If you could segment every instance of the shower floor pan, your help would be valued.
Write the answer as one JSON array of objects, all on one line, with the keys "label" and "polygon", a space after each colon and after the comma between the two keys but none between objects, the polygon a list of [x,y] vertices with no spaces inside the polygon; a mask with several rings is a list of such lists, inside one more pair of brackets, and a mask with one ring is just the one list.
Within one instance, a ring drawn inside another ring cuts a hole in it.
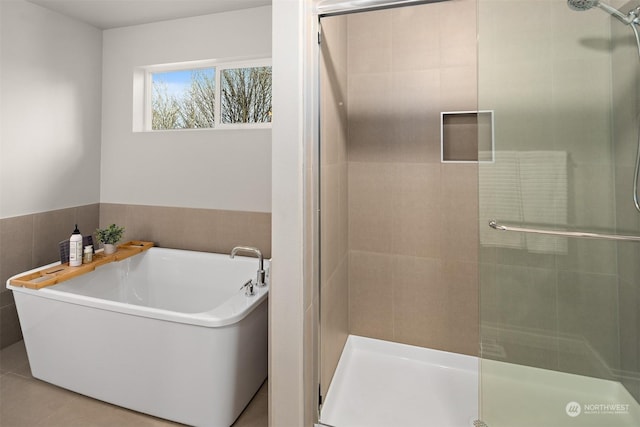
[{"label": "shower floor pan", "polygon": [[[347,341],[321,411],[320,425],[339,427],[415,427],[422,426],[445,427],[576,427],[640,427],[640,407],[620,383],[495,361],[435,350],[350,335]],[[479,416],[479,372],[482,368],[483,410]],[[581,410],[577,415],[576,404]]]}]

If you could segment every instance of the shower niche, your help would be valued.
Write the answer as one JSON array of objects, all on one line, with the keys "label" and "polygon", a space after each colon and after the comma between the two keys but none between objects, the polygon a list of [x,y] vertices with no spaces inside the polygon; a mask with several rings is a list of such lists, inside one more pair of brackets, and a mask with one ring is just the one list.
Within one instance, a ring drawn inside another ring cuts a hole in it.
[{"label": "shower niche", "polygon": [[461,162],[492,162],[494,158],[494,131],[493,120],[494,115],[492,109],[482,111],[464,111],[442,112],[440,121],[441,137],[441,159],[442,163]]}]

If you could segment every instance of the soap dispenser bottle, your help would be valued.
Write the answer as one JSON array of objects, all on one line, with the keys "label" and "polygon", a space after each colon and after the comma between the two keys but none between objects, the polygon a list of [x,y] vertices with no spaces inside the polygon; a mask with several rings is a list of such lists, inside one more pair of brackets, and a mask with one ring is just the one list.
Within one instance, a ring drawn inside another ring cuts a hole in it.
[{"label": "soap dispenser bottle", "polygon": [[69,259],[69,265],[73,267],[82,265],[83,249],[83,239],[78,228],[77,223],[73,232],[70,238]]}]

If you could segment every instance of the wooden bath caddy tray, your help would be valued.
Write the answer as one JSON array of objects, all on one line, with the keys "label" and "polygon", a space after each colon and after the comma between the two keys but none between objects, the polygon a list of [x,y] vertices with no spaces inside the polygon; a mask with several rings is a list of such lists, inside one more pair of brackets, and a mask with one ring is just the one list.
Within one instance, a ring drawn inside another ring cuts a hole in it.
[{"label": "wooden bath caddy tray", "polygon": [[75,267],[71,267],[68,263],[58,265],[34,272],[10,280],[11,285],[33,289],[39,289],[57,284],[92,271],[97,267],[111,262],[120,261],[145,251],[154,246],[153,242],[139,241],[130,241],[120,245],[115,253],[107,255],[102,252],[98,252],[94,253],[92,262]]}]

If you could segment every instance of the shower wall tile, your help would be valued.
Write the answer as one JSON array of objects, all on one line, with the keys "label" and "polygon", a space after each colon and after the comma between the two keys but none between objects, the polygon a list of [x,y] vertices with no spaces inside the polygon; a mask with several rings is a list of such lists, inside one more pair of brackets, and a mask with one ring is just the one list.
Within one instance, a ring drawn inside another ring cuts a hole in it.
[{"label": "shower wall tile", "polygon": [[[558,61],[553,63],[550,86],[554,94],[552,100],[551,111],[556,112],[549,122],[553,131],[554,143],[559,149],[565,149],[576,164],[585,164],[598,163],[609,165],[612,160],[609,141],[611,140],[611,67],[610,60],[606,58],[578,59]],[[588,85],[583,79],[577,79],[575,75],[585,69],[589,69]],[[586,98],[589,102],[585,103]]]},{"label": "shower wall tile", "polygon": [[478,109],[477,90],[477,71],[475,63],[471,65],[453,66],[440,69],[441,98],[441,105],[442,111],[474,111]]},{"label": "shower wall tile", "polygon": [[[347,117],[347,91],[346,58],[336,58],[326,44],[336,45],[330,33],[331,28],[325,28],[325,36],[326,42],[322,47],[323,70],[321,74],[322,101],[321,110],[321,134],[324,142],[321,146],[322,151],[321,160],[324,166],[346,161]],[[344,65],[336,62],[340,60],[344,61]],[[323,28],[327,26],[325,21]]]},{"label": "shower wall tile", "polygon": [[391,75],[392,83],[392,95],[387,102],[391,105],[390,120],[390,127],[393,132],[392,137],[388,142],[389,150],[384,161],[391,162],[414,163],[440,163],[440,126],[441,94],[440,73],[438,69],[423,70],[399,72],[394,71]]},{"label": "shower wall tile", "polygon": [[349,187],[348,224],[349,249],[386,253],[391,251],[393,211],[393,194],[397,168],[391,163],[371,163],[349,162],[349,170],[348,183]]},{"label": "shower wall tile", "polygon": [[349,73],[377,73],[390,71],[392,62],[392,31],[391,10],[381,10],[363,14],[354,14],[348,15],[348,33]]},{"label": "shower wall tile", "polygon": [[501,312],[498,320],[501,328],[510,327],[517,329],[533,331],[543,335],[556,334],[557,321],[556,288],[556,270],[516,266],[497,265],[496,288],[497,305],[501,307]]},{"label": "shower wall tile", "polygon": [[[525,266],[536,268],[556,268],[557,265],[556,254],[533,253],[523,249],[501,248],[497,248],[495,248],[495,263],[502,265]],[[480,226],[487,226],[486,220],[480,223]]]},{"label": "shower wall tile", "polygon": [[[558,369],[558,346],[556,290],[556,272],[552,269],[548,269],[495,264],[489,265],[481,264],[481,299],[483,343],[488,344],[485,356],[494,359],[547,369]],[[490,347],[492,344],[505,353],[500,355]]]},{"label": "shower wall tile", "polygon": [[435,259],[414,257],[408,256],[394,256],[392,285],[393,289],[393,313],[394,341],[438,349],[448,349],[448,341],[452,331],[448,328],[448,286],[442,282],[442,261]]},{"label": "shower wall tile", "polygon": [[[618,319],[617,280],[616,275],[606,275],[581,272],[560,272],[558,279],[558,327],[561,338],[559,344],[560,369],[568,372],[611,379],[606,374],[610,369],[615,370],[619,369],[620,363],[620,345],[618,333]],[[609,369],[595,369],[596,364],[591,360],[603,360]],[[580,348],[580,343],[586,350]],[[582,359],[577,356],[581,355]]]},{"label": "shower wall tile", "polygon": [[[478,278],[477,282],[478,290],[478,306],[480,343],[497,343],[498,339],[498,327],[499,309],[497,295],[497,286],[496,284],[497,270],[496,264],[480,262],[478,266]],[[486,354],[481,354],[482,357],[486,357]]]},{"label": "shower wall tile", "polygon": [[349,254],[349,329],[351,334],[387,340],[393,340],[394,333],[393,322],[394,315],[393,310],[393,277],[394,259],[393,255],[351,250]]},{"label": "shower wall tile", "polygon": [[463,0],[461,1],[442,2],[439,6],[439,17],[438,28],[440,35],[440,62],[442,67],[457,66],[471,66],[475,68],[477,61],[476,45],[477,35],[477,28],[476,19],[466,19],[461,23],[461,16],[471,16],[475,18],[477,5],[476,0]]},{"label": "shower wall tile", "polygon": [[[584,272],[603,274],[615,274],[617,265],[616,256],[616,243],[612,241],[584,239],[571,239],[568,243],[568,254],[557,256],[558,269],[565,271]],[[594,227],[583,227],[586,229],[591,229]],[[610,230],[613,228],[603,228]]]},{"label": "shower wall tile", "polygon": [[[350,333],[469,354],[478,353],[477,167],[465,165],[442,165],[440,159],[440,114],[449,109],[475,110],[477,106],[475,36],[475,0],[464,0],[452,7],[444,7],[452,2],[435,3],[348,16],[348,189],[349,315]],[[370,29],[381,30],[375,41],[370,36]],[[450,30],[445,22],[455,22],[456,31]],[[379,43],[374,50],[369,43]]]},{"label": "shower wall tile", "polygon": [[339,265],[328,280],[325,286],[321,291],[323,299],[320,316],[322,320],[321,337],[323,362],[320,382],[325,389],[321,392],[326,396],[326,389],[330,384],[349,332],[349,303],[348,270],[350,263],[346,253]]},{"label": "shower wall tile", "polygon": [[[322,362],[319,369],[313,369],[320,377],[310,385],[316,387],[320,381],[320,394],[325,397],[349,332],[349,291],[348,281],[349,273],[348,234],[349,216],[347,150],[347,113],[349,92],[347,88],[348,36],[347,15],[322,18],[323,41],[320,60],[321,66],[321,118],[320,127],[322,137],[320,163],[320,228],[321,232],[320,251],[320,274],[319,295],[314,295],[313,306],[319,314],[320,347],[316,353]],[[368,128],[376,124],[367,115],[379,116],[385,108],[362,104],[358,106],[362,113],[363,133],[373,138],[380,137],[374,132]],[[374,70],[378,64],[360,63],[363,68]],[[376,79],[365,75],[365,82],[370,84]],[[379,87],[382,94],[389,88],[383,85]],[[366,45],[369,41],[364,39],[355,41]],[[384,145],[377,139],[378,147],[384,149]],[[362,48],[372,50],[374,46],[368,45]],[[317,398],[312,404],[317,411]]]},{"label": "shower wall tile", "polygon": [[270,213],[232,211],[137,205],[113,204],[102,203],[100,207],[100,226],[104,227],[114,222],[125,227],[123,241],[135,239],[151,241],[160,247],[221,253],[229,253],[233,247],[240,245],[258,247],[266,258],[271,257],[271,240]]},{"label": "shower wall tile", "polygon": [[[544,1],[494,1],[481,3],[480,11],[492,20],[482,19],[480,28],[483,36],[488,38],[487,43],[481,44],[481,48],[491,48],[492,58],[496,65],[542,61],[546,58],[550,58],[552,54],[552,32],[550,2]],[[521,19],[524,15],[528,19]]]},{"label": "shower wall tile", "polygon": [[640,325],[640,314],[637,307],[640,306],[640,290],[635,282],[631,281],[619,280],[619,311],[620,333],[620,363],[621,381],[637,400],[640,396],[640,377],[638,374],[640,371],[640,338],[637,332]]},{"label": "shower wall tile", "polygon": [[[630,283],[637,282],[640,275],[640,263],[637,261],[640,260],[640,248],[637,242],[625,242],[621,241],[617,243],[617,260],[618,276],[620,281]],[[636,231],[634,232],[640,234]]]},{"label": "shower wall tile", "polygon": [[395,254],[421,257],[426,258],[440,258],[443,239],[441,223],[441,203],[434,202],[441,200],[440,184],[441,177],[439,164],[399,164],[392,183],[393,187],[391,193],[392,216],[391,225],[391,252]]},{"label": "shower wall tile", "polygon": [[442,36],[439,26],[439,22],[441,18],[440,7],[396,8],[386,13],[391,15],[392,35],[391,33],[392,66],[393,70],[398,71],[437,69],[440,65],[440,40]]},{"label": "shower wall tile", "polygon": [[447,328],[448,334],[445,350],[475,356],[479,355],[479,311],[478,296],[479,292],[478,281],[478,262],[457,261],[445,258],[442,277],[444,283],[448,290],[447,306]]},{"label": "shower wall tile", "polygon": [[442,216],[441,220],[443,237],[442,242],[442,257],[446,260],[453,260],[478,263],[479,234],[478,225],[478,164],[443,164],[441,182],[441,212]]},{"label": "shower wall tile", "polygon": [[348,150],[348,160],[356,162],[385,162],[392,146],[394,135],[392,105],[387,101],[391,98],[392,88],[392,76],[388,73],[370,74],[350,75],[348,87],[348,133],[349,137]]},{"label": "shower wall tile", "polygon": [[322,235],[321,247],[328,248],[323,254],[322,271],[322,277],[329,277],[336,269],[340,261],[345,255],[347,251],[348,238],[347,229],[348,224],[347,209],[347,200],[344,200],[346,193],[343,189],[347,186],[346,167],[346,163],[326,166],[321,167],[322,179],[322,184],[321,188],[322,196],[322,201],[321,205],[323,210],[320,227],[325,231]]},{"label": "shower wall tile", "polygon": [[615,194],[614,190],[615,186],[611,160],[603,160],[598,162],[574,165],[569,176],[570,192],[569,197],[571,209],[569,221],[577,226],[606,228],[610,229],[615,227],[615,211],[614,206]]}]

